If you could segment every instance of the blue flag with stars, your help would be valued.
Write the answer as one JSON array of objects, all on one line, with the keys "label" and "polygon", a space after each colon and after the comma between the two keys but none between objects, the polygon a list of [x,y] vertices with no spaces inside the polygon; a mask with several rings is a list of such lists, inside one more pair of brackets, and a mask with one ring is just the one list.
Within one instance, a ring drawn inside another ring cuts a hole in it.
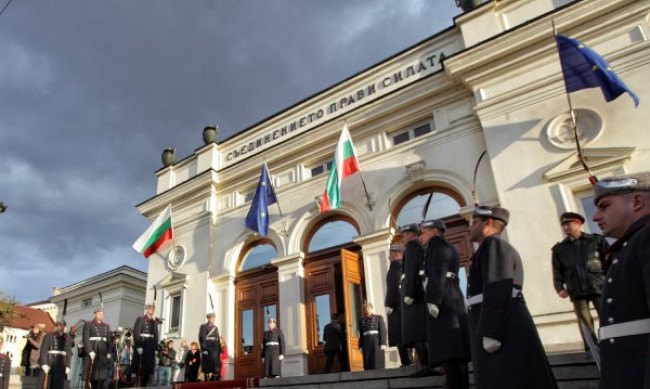
[{"label": "blue flag with stars", "polygon": [[636,107],[639,103],[639,99],[637,95],[630,90],[614,71],[606,60],[596,52],[577,40],[560,35],[556,35],[556,39],[567,93],[589,88],[600,87],[608,103],[627,91],[634,101]]},{"label": "blue flag with stars", "polygon": [[269,223],[268,206],[277,202],[273,187],[271,183],[266,163],[264,163],[262,169],[260,178],[252,204],[245,221],[245,226],[265,237],[268,233]]}]

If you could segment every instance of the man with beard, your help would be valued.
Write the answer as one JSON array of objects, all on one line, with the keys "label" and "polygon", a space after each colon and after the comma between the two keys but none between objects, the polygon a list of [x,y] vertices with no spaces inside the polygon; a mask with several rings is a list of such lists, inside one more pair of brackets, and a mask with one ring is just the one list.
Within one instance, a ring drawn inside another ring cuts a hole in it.
[{"label": "man with beard", "polygon": [[103,307],[99,307],[94,310],[94,316],[93,320],[86,322],[83,327],[82,340],[84,348],[86,352],[83,366],[88,368],[82,376],[85,381],[90,383],[92,389],[102,389],[107,376],[107,372],[109,361],[109,356],[110,326],[104,322],[104,311]]},{"label": "man with beard", "polygon": [[601,376],[599,389],[628,388],[650,388],[650,309],[648,305],[648,297],[650,293],[650,171],[624,176],[608,178],[597,183],[594,189],[597,210],[593,217],[605,236],[618,239],[610,248],[606,264],[607,271],[600,304],[601,324],[599,332],[599,341],[601,361]]},{"label": "man with beard", "polygon": [[401,285],[402,305],[401,330],[402,344],[406,347],[415,347],[420,369],[411,375],[416,378],[433,374],[428,368],[427,334],[426,325],[427,309],[422,281],[424,274],[424,251],[418,240],[420,230],[418,224],[407,224],[401,228],[402,238],[405,249],[402,264],[402,281]]},{"label": "man with beard", "polygon": [[211,312],[206,315],[207,322],[200,326],[198,337],[202,355],[201,362],[202,370],[205,376],[205,381],[214,381],[220,379],[221,365],[220,355],[221,353],[221,348],[219,338],[220,336],[218,327],[214,324],[216,319],[215,313]]},{"label": "man with beard", "polygon": [[[66,378],[70,371],[70,365],[72,352],[71,349],[71,337],[65,333],[65,329],[66,325],[65,321],[61,320],[55,323],[55,329],[53,333],[46,335],[40,350],[40,363],[43,372],[36,387],[40,389],[64,389]],[[44,379],[47,383],[45,386]]]},{"label": "man with beard", "polygon": [[477,389],[519,389],[523,388],[532,389],[558,388],[534,323],[524,300],[522,292],[524,277],[521,259],[517,251],[500,236],[509,220],[509,211],[499,207],[482,206],[475,209],[470,230],[470,239],[480,245],[473,256],[468,279],[467,292],[468,314],[474,378]]},{"label": "man with beard", "polygon": [[402,263],[404,248],[402,245],[391,245],[389,251],[389,256],[390,264],[386,279],[387,288],[385,299],[385,307],[387,315],[388,337],[389,347],[397,346],[402,368],[413,364],[412,354],[412,350],[403,345],[401,337],[401,330],[402,303],[401,299],[400,286],[402,271]]},{"label": "man with beard", "polygon": [[420,242],[425,248],[426,299],[428,311],[427,322],[428,354],[430,370],[442,366],[446,375],[446,386],[450,389],[464,389],[469,388],[469,379],[467,362],[470,360],[469,339],[467,317],[463,295],[460,289],[458,275],[460,264],[460,257],[455,247],[443,237],[447,225],[441,220],[429,220],[421,223],[421,229]]},{"label": "man with beard", "polygon": [[141,316],[137,317],[132,331],[133,337],[133,346],[136,352],[132,359],[131,373],[136,375],[140,380],[139,386],[146,387],[151,376],[155,372],[156,356],[158,349],[158,341],[159,337],[157,321],[154,316],[155,310],[154,304],[145,304],[145,314]]}]

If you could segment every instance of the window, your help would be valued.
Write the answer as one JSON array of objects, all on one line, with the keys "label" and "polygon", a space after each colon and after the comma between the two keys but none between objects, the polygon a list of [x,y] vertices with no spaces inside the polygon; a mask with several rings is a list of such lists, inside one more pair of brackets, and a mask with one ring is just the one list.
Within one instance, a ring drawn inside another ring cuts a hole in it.
[{"label": "window", "polygon": [[[459,214],[460,206],[457,201],[450,196],[446,194],[438,192],[433,192],[424,220],[437,219],[441,219],[448,216]],[[431,192],[426,192],[418,195],[410,199],[401,209],[397,218],[397,225],[402,226],[409,223],[418,223],[423,220],[422,213],[425,207]]]},{"label": "window", "polygon": [[82,308],[86,308],[92,306],[92,298],[88,298],[90,299],[86,299],[82,300],[81,305]]},{"label": "window", "polygon": [[429,123],[421,125],[396,134],[392,136],[393,141],[393,145],[397,145],[403,143],[421,136],[431,132],[431,127]]},{"label": "window", "polygon": [[254,198],[256,190],[252,190],[252,191],[247,192],[244,198],[244,202],[246,203],[251,202]]},{"label": "window", "polygon": [[271,263],[271,260],[277,257],[277,251],[274,246],[268,243],[260,243],[251,248],[247,251],[240,267],[240,271],[242,271],[250,269]]},{"label": "window", "polygon": [[318,345],[323,345],[324,343],[323,337],[325,325],[329,323],[331,315],[330,306],[330,294],[324,294],[315,297],[315,314],[316,332],[317,330],[316,339]]},{"label": "window", "polygon": [[335,220],[323,224],[313,236],[310,241],[309,246],[309,252],[313,252],[322,249],[335,246],[346,243],[351,242],[353,238],[359,234],[355,227],[346,221],[340,220]]},{"label": "window", "polygon": [[242,337],[241,341],[242,353],[245,355],[252,353],[254,348],[254,341],[253,336],[254,332],[254,313],[252,309],[241,311],[241,321]]},{"label": "window", "polygon": [[330,169],[332,162],[330,159],[329,161],[325,161],[315,166],[314,166],[310,169],[311,173],[311,177],[314,177],[330,170]]},{"label": "window", "polygon": [[178,294],[170,296],[170,323],[169,332],[178,332],[180,328],[182,307],[182,299],[181,294]]}]

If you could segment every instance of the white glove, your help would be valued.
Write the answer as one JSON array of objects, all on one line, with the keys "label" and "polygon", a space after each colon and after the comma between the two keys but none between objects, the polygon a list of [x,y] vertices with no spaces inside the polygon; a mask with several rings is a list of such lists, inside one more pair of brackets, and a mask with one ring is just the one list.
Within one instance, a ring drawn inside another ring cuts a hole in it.
[{"label": "white glove", "polygon": [[93,360],[94,360],[96,353],[94,351],[90,351],[92,352],[88,352],[90,353],[88,354],[92,361]]},{"label": "white glove", "polygon": [[435,318],[437,318],[439,314],[440,311],[437,305],[431,303],[427,303],[428,311],[431,316]]},{"label": "white glove", "polygon": [[107,354],[107,359],[111,359],[112,357],[112,355],[111,354]]},{"label": "white glove", "polygon": [[66,367],[65,372],[65,373],[67,376],[70,372],[70,367]]},{"label": "white glove", "polygon": [[51,366],[46,365],[42,365],[41,367],[43,372],[47,375],[48,373],[49,375],[50,367]]},{"label": "white glove", "polygon": [[264,363],[265,362],[265,358],[262,358],[262,363]]},{"label": "white glove", "polygon": [[136,349],[139,355],[140,353],[140,356],[143,352],[143,348],[140,347]]},{"label": "white glove", "polygon": [[386,307],[386,312],[389,316],[390,315],[393,313],[393,308],[389,307]]},{"label": "white glove", "polygon": [[284,360],[284,355],[281,355],[277,358],[281,361]]},{"label": "white glove", "polygon": [[381,345],[380,348],[382,350],[386,350],[386,346],[385,345]]},{"label": "white glove", "polygon": [[410,297],[407,296],[403,298],[404,303],[408,306],[412,305],[414,301],[414,299]]},{"label": "white glove", "polygon": [[489,353],[493,353],[497,351],[501,348],[501,342],[495,339],[487,337],[483,337],[482,340],[484,350]]}]

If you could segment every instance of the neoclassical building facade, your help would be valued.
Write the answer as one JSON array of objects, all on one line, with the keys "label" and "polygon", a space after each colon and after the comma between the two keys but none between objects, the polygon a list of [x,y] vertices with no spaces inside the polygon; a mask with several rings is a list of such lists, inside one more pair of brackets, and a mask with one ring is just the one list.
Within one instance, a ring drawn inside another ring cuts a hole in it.
[{"label": "neoclassical building facade", "polygon": [[[489,2],[457,17],[449,28],[229,138],[199,145],[194,153],[157,171],[156,194],[136,206],[143,215],[153,220],[168,204],[172,205],[174,241],[149,258],[147,300],[158,290],[158,314],[165,317],[162,336],[195,340],[206,312],[216,311],[217,324],[229,345],[229,377],[260,376],[260,341],[268,316],[276,317],[287,338],[287,349],[282,371],[285,376],[320,373],[324,361],[322,329],[334,311],[345,314],[351,369],[360,368],[356,323],[363,301],[373,302],[376,312],[385,316],[384,299],[389,244],[396,238],[396,225],[421,221],[425,200],[434,193],[425,218],[443,218],[448,224],[447,238],[457,246],[466,269],[474,249],[466,231],[476,196],[481,204],[499,204],[512,212],[505,236],[521,253],[525,273],[524,294],[547,349],[560,349],[582,344],[570,302],[558,298],[552,285],[551,246],[563,238],[557,215],[567,210],[593,215],[590,184],[576,156],[565,89],[551,24],[562,34],[581,40],[605,57],[642,100],[637,109],[627,95],[607,104],[597,88],[572,93],[571,99],[577,114],[579,136],[587,162],[598,177],[648,169],[650,138],[645,134],[649,120],[650,75],[650,3],[646,0],[502,0]],[[347,124],[358,153],[361,171],[343,182],[341,208],[322,214],[318,208],[342,125]],[[265,161],[268,165],[279,203],[269,206],[270,233],[263,238],[243,225]],[[399,364],[395,349],[386,353],[389,366]]]}]

